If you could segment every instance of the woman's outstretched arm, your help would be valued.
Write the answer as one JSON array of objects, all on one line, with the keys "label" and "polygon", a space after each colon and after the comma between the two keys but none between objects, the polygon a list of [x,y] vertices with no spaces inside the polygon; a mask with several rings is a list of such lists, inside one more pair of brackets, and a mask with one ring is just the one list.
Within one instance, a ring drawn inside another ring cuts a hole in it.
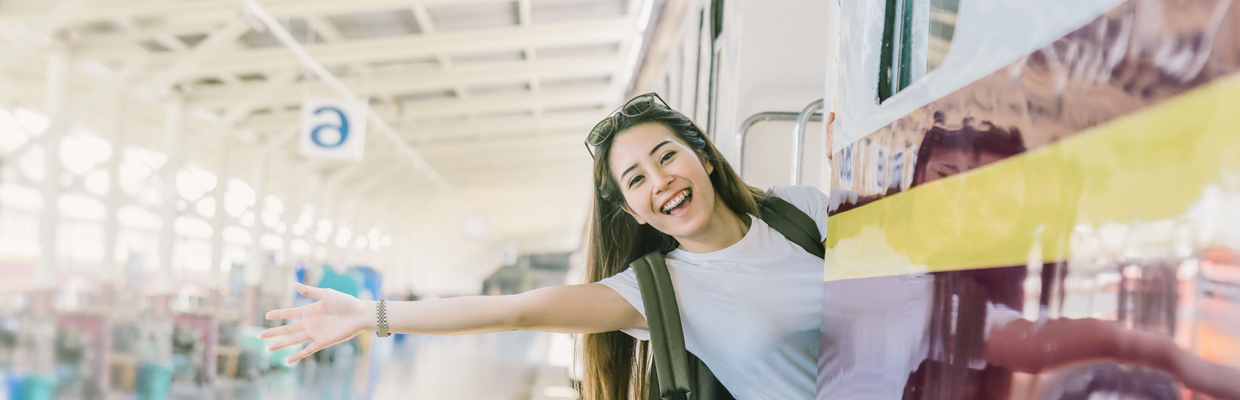
[{"label": "woman's outstretched arm", "polygon": [[1123,328],[1116,322],[1093,319],[1060,319],[1052,320],[1040,326],[1032,321],[1019,319],[992,330],[985,346],[986,361],[1020,372],[1035,373],[1077,363],[1101,360],[1113,360],[1121,363],[1136,364],[1158,369],[1170,374],[1190,389],[1207,394],[1219,399],[1240,400],[1240,370],[1203,360],[1179,348],[1170,337]]},{"label": "woman's outstretched arm", "polygon": [[[599,284],[585,284],[542,288],[521,294],[504,296],[470,296],[422,301],[390,301],[386,303],[388,331],[395,333],[450,335],[483,333],[519,330],[573,333],[592,333],[646,327],[646,320],[631,304],[609,287]],[[334,290],[295,284],[296,289],[304,295],[320,301],[300,307],[272,311],[266,314],[267,319],[302,319],[283,326],[269,329],[259,334],[260,338],[282,337],[271,344],[268,349],[274,350],[311,341],[308,346],[289,358],[288,362],[295,362],[321,349],[347,340],[359,334],[377,330],[376,302],[361,300]]]}]

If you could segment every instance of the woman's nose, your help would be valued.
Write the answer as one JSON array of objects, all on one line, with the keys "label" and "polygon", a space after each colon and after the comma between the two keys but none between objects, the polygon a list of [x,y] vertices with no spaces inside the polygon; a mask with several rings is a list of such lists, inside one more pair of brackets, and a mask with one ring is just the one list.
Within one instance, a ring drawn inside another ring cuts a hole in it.
[{"label": "woman's nose", "polygon": [[650,174],[650,178],[655,187],[657,192],[661,192],[668,189],[668,188],[674,179],[674,177],[665,173],[661,171],[656,171]]}]

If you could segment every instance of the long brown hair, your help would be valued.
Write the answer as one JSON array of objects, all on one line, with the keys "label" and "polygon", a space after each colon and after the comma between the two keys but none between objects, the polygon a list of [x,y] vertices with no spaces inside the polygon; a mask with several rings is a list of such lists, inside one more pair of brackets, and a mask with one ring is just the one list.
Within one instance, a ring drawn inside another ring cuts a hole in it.
[{"label": "long brown hair", "polygon": [[[648,225],[640,224],[624,210],[626,203],[611,170],[609,155],[614,138],[633,126],[646,123],[661,123],[693,149],[701,161],[714,167],[709,179],[716,197],[737,215],[758,214],[757,200],[765,196],[763,191],[745,184],[699,127],[683,115],[656,102],[650,110],[633,117],[615,115],[615,132],[598,146],[595,152],[594,173],[595,193],[590,222],[591,226],[586,264],[588,281],[596,282],[624,271],[633,260],[654,251],[669,252],[678,246],[676,239]],[[583,335],[582,341],[584,368],[583,394],[587,400],[612,400],[645,399],[647,374],[651,360],[649,343],[639,341],[619,331]]]}]

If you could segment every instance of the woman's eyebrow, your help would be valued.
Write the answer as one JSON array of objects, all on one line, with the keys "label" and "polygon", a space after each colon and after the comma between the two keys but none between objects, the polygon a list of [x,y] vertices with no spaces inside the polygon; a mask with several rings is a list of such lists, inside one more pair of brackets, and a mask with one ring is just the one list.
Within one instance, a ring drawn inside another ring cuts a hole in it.
[{"label": "woman's eyebrow", "polygon": [[658,149],[667,144],[672,143],[672,141],[670,140],[665,140],[657,145],[650,151],[649,155],[652,156],[658,151]]},{"label": "woman's eyebrow", "polygon": [[624,171],[622,172],[621,177],[622,178],[637,167],[637,165],[636,163],[634,164]]},{"label": "woman's eyebrow", "polygon": [[[660,148],[667,144],[672,143],[672,140],[665,140],[657,145],[650,151],[649,155],[653,156],[658,150]],[[624,171],[622,172],[621,177],[622,178],[637,167],[637,164],[635,163]]]}]

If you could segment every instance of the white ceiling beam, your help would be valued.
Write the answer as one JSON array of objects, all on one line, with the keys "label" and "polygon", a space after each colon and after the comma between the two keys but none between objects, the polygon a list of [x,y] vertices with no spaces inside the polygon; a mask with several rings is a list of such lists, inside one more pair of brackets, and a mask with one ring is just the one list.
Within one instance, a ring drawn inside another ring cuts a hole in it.
[{"label": "white ceiling beam", "polygon": [[264,85],[263,89],[257,91],[250,99],[235,104],[222,115],[221,120],[214,128],[215,131],[224,131],[232,129],[236,125],[262,106],[268,102],[267,97],[292,83],[300,74],[298,71],[290,70],[271,77]]},{"label": "white ceiling beam", "polygon": [[[551,160],[538,163],[528,163],[518,166],[506,165],[445,172],[445,177],[451,180],[463,190],[473,186],[490,186],[500,184],[511,184],[515,179],[533,185],[578,180],[586,184],[590,182],[593,167],[587,156],[585,161],[570,159]],[[415,188],[424,185],[429,185],[428,181],[414,177],[408,186]]]},{"label": "white ceiling beam", "polygon": [[[519,27],[447,33],[426,36],[418,35],[353,40],[344,42],[318,44],[306,50],[317,60],[327,65],[357,62],[366,63],[434,57],[441,53],[482,53],[526,48],[524,46],[571,46],[618,42],[632,34],[627,19],[604,20],[543,25],[526,28]],[[248,72],[299,67],[299,59],[284,48],[273,47],[239,51],[220,55],[200,62],[196,68],[186,71],[186,75],[203,75],[212,76],[228,72]],[[101,46],[81,49],[81,58],[120,59],[135,56],[134,51]],[[157,64],[171,64],[181,60],[178,55],[157,55]]]},{"label": "white ceiling beam", "polygon": [[339,190],[345,190],[351,193],[355,193],[360,195],[364,195],[385,184],[388,186],[396,186],[393,178],[399,179],[401,174],[408,175],[406,169],[394,166],[391,166],[387,168],[369,169],[370,177],[353,181],[346,185],[339,186]]},{"label": "white ceiling beam", "polygon": [[446,52],[442,52],[435,55],[435,57],[441,68],[445,70],[450,70],[454,68],[454,64],[449,56]]},{"label": "white ceiling beam", "polygon": [[[504,117],[481,118],[468,121],[426,123],[428,124],[407,123],[407,128],[394,125],[399,129],[401,136],[414,146],[462,143],[474,143],[508,139],[517,140],[534,137],[551,136],[563,132],[586,132],[602,118],[603,112],[585,111],[550,114],[540,117],[531,115]],[[240,130],[265,131],[277,131],[294,127],[298,123],[292,112],[283,114],[263,115],[255,116],[236,127]]]},{"label": "white ceiling beam", "polygon": [[[22,26],[26,28],[17,33],[12,44],[5,46],[0,46],[0,70],[3,70],[42,44],[47,44],[46,40],[60,31],[63,27],[71,25],[74,19],[81,16],[92,12],[92,4],[98,0],[69,0],[54,4],[50,4],[40,13],[29,15],[25,18],[6,21],[0,25],[13,25]],[[1,16],[4,9],[0,9]]]},{"label": "white ceiling beam", "polygon": [[[317,59],[300,44],[296,42],[284,27],[255,0],[242,0],[245,9],[253,16],[262,22],[283,45],[295,56],[295,60],[301,65],[313,71],[316,76],[332,85],[340,95],[349,98],[357,98],[355,93],[323,66],[322,61]],[[368,113],[368,119],[377,132],[391,143],[393,151],[401,155],[428,178],[435,183],[439,189],[460,198],[459,192],[433,168],[411,147],[407,144],[375,110],[371,109]],[[462,198],[459,205],[464,211],[471,210],[471,205]]]},{"label": "white ceiling beam", "polygon": [[[381,97],[412,93],[453,89],[459,86],[476,86],[492,84],[517,83],[533,78],[556,79],[567,79],[610,75],[615,69],[614,65],[622,59],[616,56],[591,57],[528,63],[503,64],[449,71],[430,71],[419,73],[399,73],[375,74],[368,78],[356,77],[341,79],[349,86],[359,90],[368,86],[367,95]],[[236,85],[197,88],[189,97],[188,105],[212,109],[219,109],[253,96],[255,88],[262,87],[262,82]],[[320,81],[299,83],[298,90],[273,94],[271,103],[282,105],[300,104],[307,95],[326,95],[334,93],[328,85]]]},{"label": "white ceiling beam", "polygon": [[506,140],[496,144],[487,143],[459,144],[447,144],[432,146],[419,146],[426,151],[428,160],[471,159],[488,158],[510,154],[526,156],[537,158],[544,155],[561,154],[573,154],[585,157],[589,157],[584,145],[585,133],[555,135],[550,140],[542,140],[537,137],[525,138],[518,140]]},{"label": "white ceiling beam", "polygon": [[409,128],[402,130],[402,135],[408,140],[419,145],[442,144],[445,139],[468,137],[476,137],[482,140],[498,140],[505,137],[528,137],[520,133],[539,133],[560,132],[578,129],[589,129],[601,120],[603,113],[592,111],[580,111],[546,115],[541,117],[529,115],[488,118],[465,122],[444,122],[420,124],[411,124]]},{"label": "white ceiling beam", "polygon": [[607,84],[601,84],[554,91],[544,91],[539,94],[524,93],[475,97],[469,100],[456,100],[417,102],[407,103],[405,114],[414,119],[422,117],[450,115],[463,115],[472,114],[483,115],[490,113],[527,110],[532,106],[538,105],[544,107],[581,106],[596,106],[615,101],[617,95]]},{"label": "white ceiling beam", "polygon": [[73,107],[74,112],[79,114],[88,112],[100,102],[114,95],[132,82],[141,72],[145,71],[150,62],[150,57],[139,57],[128,62],[104,81],[96,84],[83,95],[75,96]]},{"label": "white ceiling beam", "polygon": [[482,146],[490,143],[508,141],[554,140],[556,138],[564,136],[568,136],[580,139],[584,132],[587,132],[586,126],[582,125],[581,127],[574,129],[557,130],[531,134],[482,135],[461,136],[430,139],[423,139],[410,141],[411,144],[421,146],[445,146],[456,145],[467,146],[471,145],[476,146]]},{"label": "white ceiling beam", "polygon": [[93,33],[84,35],[79,38],[75,45],[81,48],[96,48],[103,47],[115,49],[126,49],[131,52],[146,51],[138,44],[152,40],[159,41],[159,37],[172,37],[201,34],[205,34],[215,30],[229,20],[236,19],[235,15],[225,20],[213,20],[179,21],[168,19],[159,19],[139,27],[128,18],[117,19],[112,22],[126,29],[119,32],[111,33]]},{"label": "white ceiling beam", "polygon": [[577,184],[589,184],[590,158],[583,147],[572,154],[555,154],[549,151],[541,153],[538,157],[513,155],[505,155],[485,160],[473,157],[471,163],[460,160],[438,160],[432,161],[433,165],[444,170],[446,175],[454,179],[467,178],[471,175],[489,175],[504,172],[514,172],[525,171],[547,163],[568,164],[584,167],[581,173],[587,179]]},{"label": "white ceiling beam", "polygon": [[[111,2],[105,7],[85,12],[78,12],[63,18],[65,24],[80,24],[109,21],[119,18],[148,18],[173,16],[179,21],[217,21],[235,18],[241,11],[241,4],[234,0],[160,1],[134,0],[130,1]],[[504,0],[356,0],[348,1],[326,0],[266,0],[263,4],[270,14],[278,18],[295,18],[310,14],[330,15],[379,11],[406,8],[411,4],[428,5],[500,2]],[[55,2],[47,1],[19,2],[5,1],[0,3],[0,24],[25,23],[47,15],[57,9]]]},{"label": "white ceiling beam", "polygon": [[[427,157],[427,161],[436,168],[446,174],[451,175],[455,173],[488,173],[495,169],[503,168],[520,169],[530,165],[553,162],[583,162],[591,158],[585,148],[580,143],[576,146],[570,147],[563,146],[525,153],[496,153],[465,157]],[[573,152],[572,148],[581,147]]]},{"label": "white ceiling beam", "polygon": [[518,6],[518,20],[520,25],[528,27],[532,24],[532,0],[518,0],[517,4]]},{"label": "white ceiling beam", "polygon": [[[323,39],[329,43],[338,43],[347,40],[335,24],[321,15],[311,15],[306,17],[307,22],[313,30],[319,34]],[[349,65],[359,74],[364,76],[369,74],[369,68],[362,63],[354,62]]]},{"label": "white ceiling beam", "polygon": [[311,15],[306,17],[306,20],[312,29],[328,42],[338,42],[346,40],[345,38],[338,28],[326,18],[321,15]]},{"label": "white ceiling beam", "polygon": [[[190,138],[187,148],[196,148],[200,142],[231,132],[235,126],[246,118],[263,104],[272,93],[279,91],[290,84],[300,75],[299,71],[291,70],[274,76],[268,81],[263,89],[256,92],[252,98],[239,102],[224,112],[217,122],[205,129],[203,133]],[[264,148],[264,153],[268,151]]]},{"label": "white ceiling beam", "polygon": [[420,2],[412,5],[411,10],[420,29],[422,34],[433,34],[437,32],[437,28],[426,8],[426,4]]},{"label": "white ceiling beam", "polygon": [[162,46],[174,52],[184,52],[189,50],[189,46],[174,36],[166,34],[160,34],[153,39]]},{"label": "white ceiling beam", "polygon": [[[454,180],[484,176],[494,176],[519,177],[526,174],[532,177],[538,177],[557,168],[561,178],[571,181],[575,175],[583,177],[587,183],[592,172],[592,160],[588,154],[576,154],[556,157],[551,157],[539,159],[517,159],[497,160],[493,162],[453,163],[440,163],[444,169],[444,175]],[[414,180],[420,185],[422,180]]]},{"label": "white ceiling beam", "polygon": [[[474,97],[468,100],[444,100],[406,103],[403,118],[392,123],[396,127],[417,126],[419,119],[443,116],[455,116],[525,110],[534,105],[545,108],[602,106],[614,102],[619,95],[608,85],[592,85],[574,89],[549,91],[545,90],[537,94],[498,95]],[[285,129],[298,123],[300,111],[280,111],[250,117],[236,128],[258,131]],[[395,107],[387,104],[381,104],[370,107],[379,115],[396,115]]]},{"label": "white ceiling beam", "polygon": [[219,29],[210,33],[206,39],[199,43],[186,55],[177,55],[175,63],[151,80],[152,87],[158,92],[165,91],[188,77],[188,73],[194,70],[207,59],[218,56],[221,51],[231,49],[227,45],[234,42],[250,29],[242,19],[235,19]]}]

